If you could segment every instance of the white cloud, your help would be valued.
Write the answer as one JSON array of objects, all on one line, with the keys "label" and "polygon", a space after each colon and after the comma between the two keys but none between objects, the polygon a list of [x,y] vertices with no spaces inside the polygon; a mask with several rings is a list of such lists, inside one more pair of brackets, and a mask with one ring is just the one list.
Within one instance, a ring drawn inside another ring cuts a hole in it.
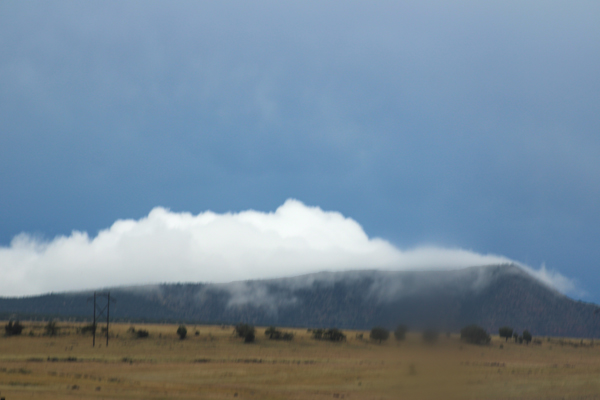
[{"label": "white cloud", "polygon": [[[249,210],[237,213],[217,214],[209,211],[194,215],[187,213],[177,213],[158,207],[152,210],[147,217],[137,220],[118,220],[109,228],[100,232],[95,238],[90,238],[87,233],[74,231],[70,236],[61,236],[46,242],[25,234],[16,236],[9,247],[0,247],[0,295],[7,296],[35,294],[52,291],[76,290],[110,286],[166,282],[200,281],[207,282],[226,282],[249,279],[281,277],[326,270],[333,271],[367,269],[402,270],[429,269],[451,269],[482,265],[509,263],[513,261],[501,256],[478,254],[468,250],[425,247],[404,251],[379,238],[369,238],[357,222],[338,213],[307,206],[296,200],[288,200],[274,212],[266,213]],[[549,272],[543,267],[538,271],[527,268],[536,277],[562,291],[575,290],[572,281],[555,272]]]},{"label": "white cloud", "polygon": [[579,296],[584,296],[588,294],[577,287],[575,281],[562,275],[556,271],[548,270],[543,263],[538,271],[530,267],[518,264],[530,274],[539,280],[563,293],[568,293],[575,294]]}]

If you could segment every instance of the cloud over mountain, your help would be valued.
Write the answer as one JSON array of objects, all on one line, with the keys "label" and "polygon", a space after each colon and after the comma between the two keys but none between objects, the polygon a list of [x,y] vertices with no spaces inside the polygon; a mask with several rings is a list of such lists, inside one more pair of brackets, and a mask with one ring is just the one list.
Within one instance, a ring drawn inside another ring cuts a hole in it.
[{"label": "cloud over mountain", "polygon": [[[366,269],[400,270],[423,269],[450,269],[481,265],[511,263],[508,258],[495,255],[484,255],[461,249],[422,247],[410,250],[401,250],[381,238],[369,238],[359,223],[339,213],[305,205],[300,201],[289,199],[274,212],[267,213],[250,210],[237,213],[218,214],[208,211],[196,215],[173,212],[161,207],[154,208],[147,216],[139,220],[118,220],[110,228],[100,231],[96,237],[90,237],[88,233],[75,231],[69,236],[60,236],[46,242],[25,233],[14,238],[9,246],[0,248],[0,293],[4,296],[33,294],[51,291],[75,290],[107,286],[186,281],[225,282],[250,279],[281,277],[326,270],[331,271]],[[564,292],[574,290],[573,282],[561,275],[542,268],[538,272],[526,267],[532,275]]]}]

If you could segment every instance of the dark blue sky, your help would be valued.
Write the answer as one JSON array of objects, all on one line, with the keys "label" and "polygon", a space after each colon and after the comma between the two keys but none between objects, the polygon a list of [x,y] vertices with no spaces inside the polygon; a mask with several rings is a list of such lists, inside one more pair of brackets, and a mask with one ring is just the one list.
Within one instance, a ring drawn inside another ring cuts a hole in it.
[{"label": "dark blue sky", "polygon": [[274,210],[289,197],[357,219],[369,235],[382,237],[403,248],[429,244],[500,254],[536,267],[542,264],[578,281],[590,301],[600,301],[600,202],[600,3],[594,1],[388,2],[140,2],[23,2],[6,0],[0,3],[0,245],[7,246],[15,235],[25,231],[49,239],[76,229],[94,234],[120,218],[141,218],[156,206],[195,213],[205,211]]}]

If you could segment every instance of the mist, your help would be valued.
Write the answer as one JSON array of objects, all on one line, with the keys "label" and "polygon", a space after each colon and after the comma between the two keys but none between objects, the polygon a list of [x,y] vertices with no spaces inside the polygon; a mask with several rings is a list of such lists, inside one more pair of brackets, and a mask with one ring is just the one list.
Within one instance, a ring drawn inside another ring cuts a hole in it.
[{"label": "mist", "polygon": [[220,214],[208,211],[195,215],[156,207],[145,217],[138,220],[118,220],[92,238],[87,232],[73,231],[69,236],[58,236],[49,241],[26,233],[15,236],[8,247],[0,247],[0,295],[5,296],[20,296],[62,291],[73,291],[104,287],[177,282],[207,282],[214,283],[287,277],[323,271],[378,270],[400,271],[417,270],[447,270],[477,266],[516,263],[533,276],[564,293],[575,292],[577,288],[572,280],[543,266],[537,270],[500,255],[480,254],[470,250],[430,246],[402,249],[381,238],[369,237],[358,222],[337,212],[309,206],[290,198],[273,212],[246,211]]}]

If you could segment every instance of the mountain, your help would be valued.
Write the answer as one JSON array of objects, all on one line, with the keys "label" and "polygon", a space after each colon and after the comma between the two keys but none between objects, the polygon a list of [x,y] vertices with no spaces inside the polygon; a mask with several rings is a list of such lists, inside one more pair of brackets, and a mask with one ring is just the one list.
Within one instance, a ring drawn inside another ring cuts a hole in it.
[{"label": "mountain", "polygon": [[[571,299],[544,284],[515,264],[476,267],[446,271],[374,271],[324,272],[289,278],[236,282],[225,284],[169,284],[114,288],[110,289],[112,297],[118,299],[111,307],[111,318],[118,320],[135,320],[204,323],[229,323],[246,322],[258,325],[268,325],[306,327],[331,327],[365,329],[378,325],[391,327],[403,323],[414,329],[433,327],[446,331],[457,331],[466,324],[476,323],[491,332],[497,332],[500,326],[508,325],[520,331],[527,329],[537,336],[600,337],[600,306]],[[92,304],[88,300],[92,292],[76,292],[17,298],[0,298],[0,318],[74,317],[91,319]]]}]

